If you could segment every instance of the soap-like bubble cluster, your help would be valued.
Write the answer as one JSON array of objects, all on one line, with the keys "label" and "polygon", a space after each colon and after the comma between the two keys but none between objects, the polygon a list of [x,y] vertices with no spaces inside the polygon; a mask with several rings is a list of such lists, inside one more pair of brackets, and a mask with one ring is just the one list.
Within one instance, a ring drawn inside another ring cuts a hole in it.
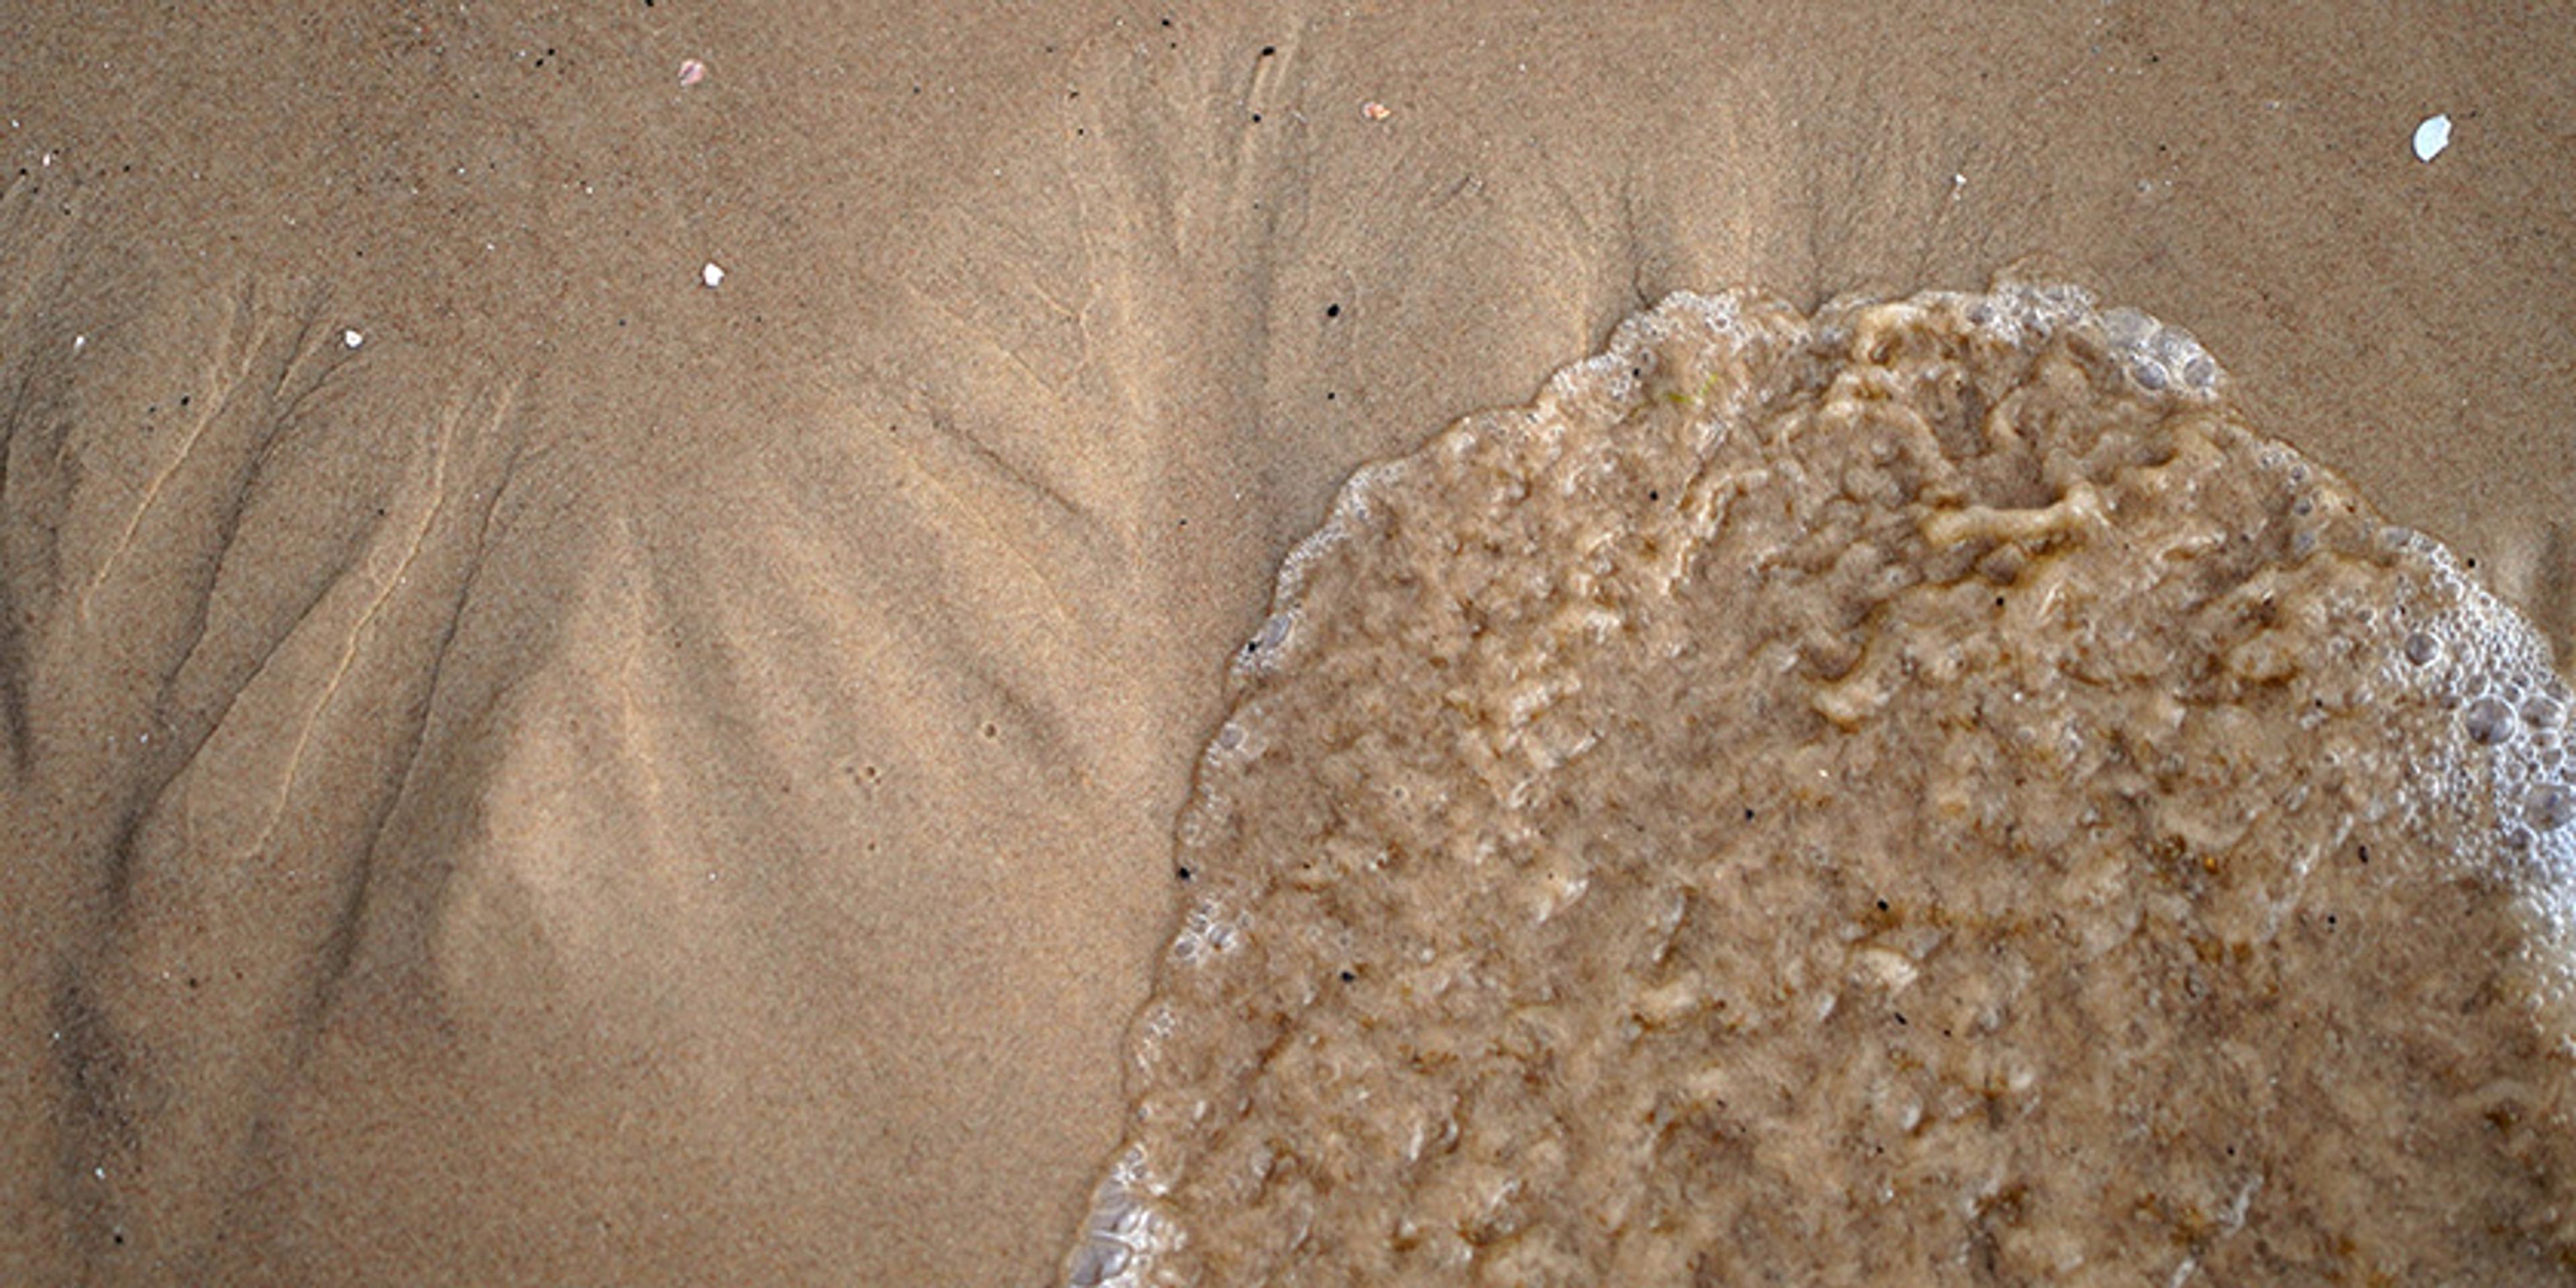
[{"label": "soap-like bubble cluster", "polygon": [[2214,390],[2220,372],[2215,362],[2188,332],[2162,323],[2134,309],[2114,309],[2104,314],[2101,323],[2113,350],[2121,356],[2132,379],[2150,391],[2177,389],[2200,394]]},{"label": "soap-like bubble cluster", "polygon": [[1125,1149],[1096,1193],[1093,1207],[1067,1266],[1068,1288],[1128,1288],[1140,1282],[1134,1273],[1144,1268],[1143,1257],[1158,1248],[1169,1247],[1176,1233],[1149,1204],[1154,1192],[1145,1173],[1142,1152],[1131,1146]]},{"label": "soap-like bubble cluster", "polygon": [[[2557,674],[2548,644],[2526,621],[2473,579],[2447,549],[2416,532],[2391,528],[2386,540],[2417,566],[2405,599],[2392,615],[2402,633],[2387,676],[2431,696],[2442,708],[2455,713],[2452,735],[2413,750],[2415,786],[2402,805],[2419,820],[2474,817],[2493,842],[2493,852],[2458,855],[2465,868],[2503,868],[2544,931],[2534,950],[2549,956],[2531,962],[2544,1002],[2576,1009],[2576,826],[2576,770],[2565,749],[2570,689]],[[2576,1053],[2576,1032],[2568,1033],[2569,1050]]]}]

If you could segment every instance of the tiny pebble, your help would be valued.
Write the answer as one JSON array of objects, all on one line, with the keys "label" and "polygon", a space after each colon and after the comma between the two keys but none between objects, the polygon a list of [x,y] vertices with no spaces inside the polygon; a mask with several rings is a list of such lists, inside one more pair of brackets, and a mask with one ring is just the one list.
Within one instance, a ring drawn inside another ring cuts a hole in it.
[{"label": "tiny pebble", "polygon": [[2420,161],[2430,162],[2450,144],[2451,122],[2447,115],[2437,114],[2422,121],[2415,130],[2413,137],[2413,151]]},{"label": "tiny pebble", "polygon": [[352,350],[359,348],[364,342],[364,334],[354,329],[345,329],[343,335],[343,340],[346,347]]},{"label": "tiny pebble", "polygon": [[701,61],[694,58],[687,58],[680,63],[678,77],[680,85],[684,87],[696,85],[703,80],[707,72],[707,66]]},{"label": "tiny pebble", "polygon": [[1391,115],[1390,109],[1380,102],[1372,100],[1363,103],[1360,110],[1362,115],[1367,119],[1374,121],[1383,121]]},{"label": "tiny pebble", "polygon": [[701,279],[705,287],[712,288],[720,286],[726,271],[711,261],[702,268]]}]

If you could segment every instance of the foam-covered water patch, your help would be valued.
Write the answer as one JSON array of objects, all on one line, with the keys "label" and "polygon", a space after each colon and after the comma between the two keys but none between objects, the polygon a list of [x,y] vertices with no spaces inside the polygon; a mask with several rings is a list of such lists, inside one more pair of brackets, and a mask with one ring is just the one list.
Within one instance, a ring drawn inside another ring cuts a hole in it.
[{"label": "foam-covered water patch", "polygon": [[1469,417],[1408,457],[1362,469],[1281,573],[1271,616],[1235,656],[1233,710],[1207,749],[1176,835],[1191,898],[1130,1041],[1130,1128],[1065,1266],[1070,1285],[1842,1281],[2560,1282],[2576,1271],[2576,1206],[2567,1202],[2576,796],[2564,745],[2570,700],[2541,639],[2427,538],[2387,526],[2339,480],[2244,425],[2219,364],[2188,333],[2068,287],[2019,285],[1801,312],[1758,292],[1672,296],[1548,382],[1532,405]]}]

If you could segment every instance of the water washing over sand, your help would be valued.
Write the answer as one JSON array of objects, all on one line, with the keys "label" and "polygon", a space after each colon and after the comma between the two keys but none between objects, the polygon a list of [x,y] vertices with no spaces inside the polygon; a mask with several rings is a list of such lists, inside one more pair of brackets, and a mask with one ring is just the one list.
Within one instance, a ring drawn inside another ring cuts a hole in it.
[{"label": "water washing over sand", "polygon": [[1761,294],[1673,295],[1521,408],[1469,417],[1408,458],[1363,470],[1282,575],[1272,619],[1238,656],[1233,711],[1208,749],[1178,834],[1186,913],[1129,1042],[1129,1133],[1067,1262],[1073,1285],[1438,1283],[1539,1285],[1776,1282],[2562,1282],[2575,1271],[2568,892],[2576,875],[2576,783],[2565,755],[2569,696],[2538,637],[2425,537],[2388,526],[2338,480],[2243,422],[2219,366],[2186,333],[2067,288],[2013,287],[1799,311]]}]

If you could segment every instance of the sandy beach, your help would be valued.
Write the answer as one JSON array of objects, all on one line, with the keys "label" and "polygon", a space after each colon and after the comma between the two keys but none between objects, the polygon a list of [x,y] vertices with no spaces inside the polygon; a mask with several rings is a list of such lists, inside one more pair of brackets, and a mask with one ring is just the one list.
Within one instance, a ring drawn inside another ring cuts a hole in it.
[{"label": "sandy beach", "polygon": [[[0,1279],[13,1283],[1050,1283],[1121,1131],[1120,1044],[1179,908],[1172,826],[1280,563],[1351,473],[1480,408],[1514,404],[1668,291],[1756,285],[1797,304],[2045,276],[2186,327],[2224,364],[2246,413],[2460,556],[2567,654],[2576,629],[2576,361],[2574,24],[2429,6],[2228,16],[2133,6],[1618,6],[1550,13],[1495,6],[713,6],[690,0],[155,12],[37,2],[0,29],[0,857]],[[2438,113],[2453,133],[2429,162],[2411,140]]]}]

